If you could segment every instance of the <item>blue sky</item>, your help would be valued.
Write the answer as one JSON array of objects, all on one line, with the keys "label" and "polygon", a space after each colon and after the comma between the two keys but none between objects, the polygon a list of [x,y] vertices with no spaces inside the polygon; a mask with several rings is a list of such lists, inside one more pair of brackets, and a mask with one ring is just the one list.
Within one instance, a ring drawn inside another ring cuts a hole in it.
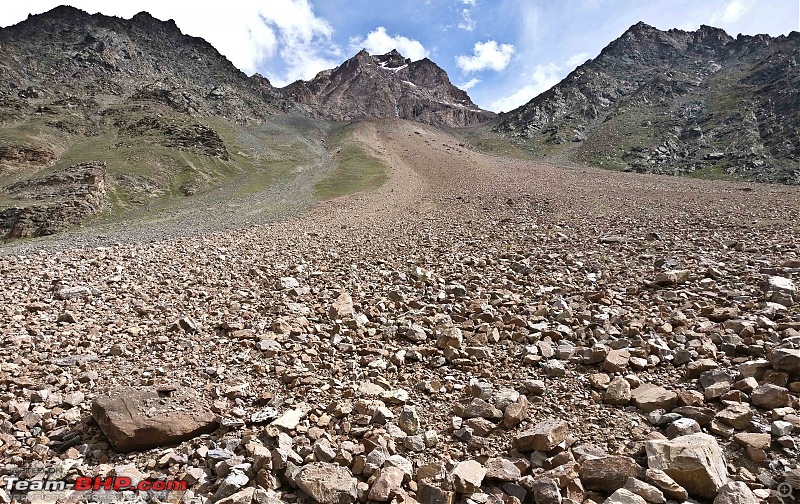
[{"label": "blue sky", "polygon": [[15,24],[31,13],[41,13],[65,2],[89,12],[128,17],[144,9],[160,19],[174,19],[184,33],[205,38],[247,74],[258,72],[280,87],[300,78],[309,79],[317,72],[337,65],[364,47],[372,53],[384,53],[395,47],[411,59],[430,58],[447,71],[452,82],[466,89],[477,105],[490,110],[506,111],[523,104],[559,81],[578,65],[600,53],[601,49],[639,20],[664,30],[674,28],[693,30],[704,24],[720,27],[732,35],[765,33],[776,36],[800,29],[800,2],[793,0],[390,0],[230,0],[226,2],[202,2],[151,0],[116,2],[105,0],[30,0],[5,3],[0,11],[0,26]]}]

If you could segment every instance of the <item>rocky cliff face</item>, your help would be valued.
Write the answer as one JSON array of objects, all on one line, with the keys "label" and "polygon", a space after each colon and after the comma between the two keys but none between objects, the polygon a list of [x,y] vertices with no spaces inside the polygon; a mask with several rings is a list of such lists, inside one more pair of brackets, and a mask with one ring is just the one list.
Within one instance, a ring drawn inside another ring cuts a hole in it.
[{"label": "rocky cliff face", "polygon": [[363,50],[337,68],[321,72],[310,81],[298,81],[282,89],[288,97],[317,111],[322,117],[333,120],[348,120],[359,117],[396,117],[418,121],[433,125],[466,126],[488,121],[494,117],[494,113],[483,110],[473,103],[467,93],[452,85],[445,71],[427,58],[413,62],[394,50],[384,55],[373,56]]},{"label": "rocky cliff face", "polygon": [[547,152],[567,150],[573,159],[625,170],[675,174],[692,173],[715,176],[732,176],[761,181],[800,183],[800,32],[775,38],[763,35],[731,37],[722,30],[705,26],[694,32],[676,30],[662,31],[639,22],[606,47],[598,57],[580,66],[557,85],[524,105],[500,117],[495,129],[510,136],[523,139],[535,149]]},{"label": "rocky cliff face", "polygon": [[204,40],[182,34],[173,21],[162,22],[143,12],[128,20],[99,14],[91,15],[75,8],[62,6],[40,15],[31,16],[24,22],[0,30],[0,92],[7,115],[12,117],[25,111],[27,100],[45,98],[53,100],[70,97],[103,96],[134,100],[154,100],[165,104],[179,112],[230,117],[238,121],[265,116],[291,104],[281,102],[281,95],[262,77],[248,78]]}]

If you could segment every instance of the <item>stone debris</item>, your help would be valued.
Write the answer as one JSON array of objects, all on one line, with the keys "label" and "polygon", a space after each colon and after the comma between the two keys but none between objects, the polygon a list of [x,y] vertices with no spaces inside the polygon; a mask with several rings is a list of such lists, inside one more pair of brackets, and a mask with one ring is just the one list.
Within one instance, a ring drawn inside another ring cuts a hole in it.
[{"label": "stone debris", "polygon": [[[244,230],[143,242],[0,256],[4,288],[0,290],[0,454],[3,466],[62,468],[65,476],[118,474],[188,480],[184,502],[331,502],[596,504],[606,502],[663,504],[691,500],[777,504],[779,483],[796,481],[800,448],[800,315],[796,290],[800,249],[782,221],[800,221],[794,189],[755,186],[749,191],[673,177],[658,180],[606,172],[563,170],[537,163],[494,161],[471,149],[430,151],[425,141],[454,144],[451,137],[398,121],[379,126],[359,120],[353,124],[378,140],[389,134],[408,144],[385,152],[404,179],[376,191],[321,204],[304,215]],[[471,169],[475,160],[492,164],[494,177]]]}]

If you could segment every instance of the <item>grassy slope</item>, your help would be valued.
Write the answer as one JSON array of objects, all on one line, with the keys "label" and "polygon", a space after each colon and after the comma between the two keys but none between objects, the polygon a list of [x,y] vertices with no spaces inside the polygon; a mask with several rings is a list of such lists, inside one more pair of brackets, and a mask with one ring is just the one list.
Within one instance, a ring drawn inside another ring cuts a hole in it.
[{"label": "grassy slope", "polygon": [[326,200],[379,187],[387,179],[387,171],[385,166],[377,159],[369,155],[364,148],[352,138],[352,130],[350,126],[336,128],[338,129],[329,137],[329,146],[335,150],[334,159],[336,163],[336,167],[333,172],[314,186],[314,196],[320,200]]}]

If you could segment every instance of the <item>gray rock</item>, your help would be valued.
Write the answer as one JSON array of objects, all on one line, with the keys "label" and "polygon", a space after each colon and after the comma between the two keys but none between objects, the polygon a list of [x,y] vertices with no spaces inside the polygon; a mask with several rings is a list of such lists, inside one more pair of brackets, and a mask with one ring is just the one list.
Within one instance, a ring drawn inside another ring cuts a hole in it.
[{"label": "gray rock", "polygon": [[336,464],[319,462],[303,466],[296,475],[295,480],[296,486],[320,504],[349,504],[355,502],[358,496],[357,481],[348,468]]}]

